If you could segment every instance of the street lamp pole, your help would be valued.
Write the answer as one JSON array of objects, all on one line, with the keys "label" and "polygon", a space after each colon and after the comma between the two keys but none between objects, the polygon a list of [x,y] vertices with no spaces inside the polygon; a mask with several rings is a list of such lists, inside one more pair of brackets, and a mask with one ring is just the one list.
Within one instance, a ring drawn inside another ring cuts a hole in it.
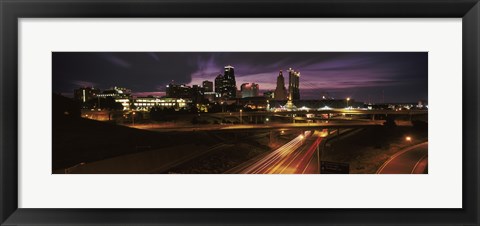
[{"label": "street lamp pole", "polygon": [[346,99],[347,103],[347,109],[349,106],[349,102],[350,98],[349,97]]},{"label": "street lamp pole", "polygon": [[242,117],[242,109],[240,109],[239,113],[240,111],[240,124],[244,123],[243,122]]},{"label": "street lamp pole", "polygon": [[132,112],[132,124],[134,127],[135,123],[134,125],[135,121],[134,123],[135,116],[135,112]]}]

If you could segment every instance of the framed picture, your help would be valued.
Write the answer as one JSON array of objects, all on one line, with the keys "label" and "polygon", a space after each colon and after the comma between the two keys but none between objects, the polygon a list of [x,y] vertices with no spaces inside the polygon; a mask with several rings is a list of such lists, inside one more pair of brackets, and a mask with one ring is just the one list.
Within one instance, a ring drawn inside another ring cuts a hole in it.
[{"label": "framed picture", "polygon": [[297,2],[291,1],[141,1],[21,1],[1,1],[1,141],[0,225],[143,225],[275,224],[296,225],[376,224],[381,225],[479,225],[478,172],[478,100],[480,6],[478,1],[316,1]]},{"label": "framed picture", "polygon": [[[428,52],[52,52],[52,81],[53,85],[52,114],[52,174],[320,174],[411,174],[428,174]],[[295,65],[295,69],[290,67],[283,70],[284,65]],[[133,91],[129,86],[138,87]]]}]

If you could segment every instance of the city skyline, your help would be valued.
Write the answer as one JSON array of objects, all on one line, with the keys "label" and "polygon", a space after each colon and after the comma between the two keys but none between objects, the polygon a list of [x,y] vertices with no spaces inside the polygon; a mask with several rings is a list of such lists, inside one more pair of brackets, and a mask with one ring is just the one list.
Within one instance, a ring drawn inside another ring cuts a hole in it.
[{"label": "city skyline", "polygon": [[[206,53],[181,52],[143,53],[54,53],[52,54],[53,80],[52,109],[52,172],[56,174],[152,173],[157,174],[428,174],[428,53],[385,53],[260,52]],[[73,95],[72,99],[62,93]]]},{"label": "city skyline", "polygon": [[338,99],[351,97],[359,101],[380,102],[414,102],[428,99],[428,54],[424,52],[401,52],[387,53],[383,52],[365,53],[313,53],[309,52],[291,53],[275,53],[269,52],[249,53],[241,52],[227,53],[145,52],[87,53],[69,52],[54,52],[53,57],[53,91],[59,93],[70,93],[74,89],[80,87],[91,86],[102,89],[114,86],[121,86],[131,88],[136,95],[164,95],[166,85],[173,81],[177,84],[200,85],[206,80],[213,82],[218,74],[223,73],[224,66],[231,65],[235,67],[236,86],[239,91],[242,83],[254,83],[259,84],[259,95],[267,91],[275,91],[277,77],[280,70],[288,73],[289,68],[301,72],[300,85],[301,99],[320,99],[324,93],[329,93],[333,97]]}]

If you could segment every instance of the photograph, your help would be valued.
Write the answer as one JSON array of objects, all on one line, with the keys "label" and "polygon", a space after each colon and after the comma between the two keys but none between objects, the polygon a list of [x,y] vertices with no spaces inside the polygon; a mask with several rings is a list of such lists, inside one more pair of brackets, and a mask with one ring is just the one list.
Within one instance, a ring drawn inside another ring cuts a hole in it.
[{"label": "photograph", "polygon": [[52,52],[52,174],[428,174],[428,52]]},{"label": "photograph", "polygon": [[0,225],[249,225],[253,226],[268,225],[479,225],[480,123],[480,0],[414,0],[410,1],[292,0],[245,1],[175,0],[122,1],[62,0],[0,0],[1,47],[0,68],[0,175]]}]

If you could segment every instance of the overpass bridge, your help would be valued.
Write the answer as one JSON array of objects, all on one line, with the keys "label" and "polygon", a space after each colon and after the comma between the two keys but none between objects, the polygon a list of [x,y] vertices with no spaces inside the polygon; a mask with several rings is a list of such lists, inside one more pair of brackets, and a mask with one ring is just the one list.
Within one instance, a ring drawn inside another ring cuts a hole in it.
[{"label": "overpass bridge", "polygon": [[207,115],[223,117],[229,116],[238,115],[242,114],[242,116],[264,116],[287,115],[301,115],[312,114],[316,115],[325,114],[337,114],[360,115],[427,115],[429,110],[397,110],[399,111],[391,110],[377,110],[355,109],[329,109],[327,110],[306,110],[300,111],[302,110],[290,111],[254,111],[232,112],[206,113],[200,113],[200,115]]},{"label": "overpass bridge", "polygon": [[134,128],[143,129],[160,132],[179,131],[187,132],[202,131],[236,132],[252,132],[273,131],[277,131],[293,129],[311,130],[318,129],[327,129],[350,128],[358,128],[374,126],[382,126],[385,121],[383,120],[340,120],[338,121],[333,121],[317,123],[278,123],[256,124],[216,125],[209,124],[205,125],[172,126],[165,127],[165,126],[153,124],[130,126]]},{"label": "overpass bridge", "polygon": [[292,120],[293,124],[296,121],[319,121],[321,120],[337,121],[347,120],[344,118],[338,118],[337,115],[345,116],[345,115],[357,117],[362,117],[366,116],[372,120],[374,120],[380,116],[406,116],[412,119],[412,116],[428,115],[428,110],[402,110],[398,111],[392,110],[377,110],[355,109],[331,109],[327,110],[289,111],[249,111],[209,113],[199,113],[197,116],[214,118],[222,121],[225,119],[236,119],[233,121],[239,121],[240,123],[249,121],[255,123],[268,121],[269,119],[280,118]]}]

